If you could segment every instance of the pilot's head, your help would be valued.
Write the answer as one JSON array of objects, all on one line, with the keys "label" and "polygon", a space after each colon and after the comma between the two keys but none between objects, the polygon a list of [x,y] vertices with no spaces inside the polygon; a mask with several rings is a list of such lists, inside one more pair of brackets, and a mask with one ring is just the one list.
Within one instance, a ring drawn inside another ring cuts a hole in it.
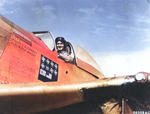
[{"label": "pilot's head", "polygon": [[57,50],[60,51],[61,51],[65,50],[65,44],[66,40],[62,37],[57,37],[55,40]]}]

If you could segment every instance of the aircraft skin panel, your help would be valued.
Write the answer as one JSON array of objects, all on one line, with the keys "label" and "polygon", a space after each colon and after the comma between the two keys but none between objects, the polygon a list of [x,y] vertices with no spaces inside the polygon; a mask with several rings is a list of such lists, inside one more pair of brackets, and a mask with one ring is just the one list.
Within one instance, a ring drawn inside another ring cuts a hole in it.
[{"label": "aircraft skin panel", "polygon": [[55,83],[56,84],[48,83],[35,83],[33,84],[15,84],[11,85],[7,84],[0,86],[0,102],[1,100],[0,107],[0,112],[2,113],[21,114],[40,112],[41,111],[48,110],[77,103],[82,102],[84,100],[82,95],[79,90],[78,86],[72,85],[62,85]]},{"label": "aircraft skin panel", "polygon": [[89,73],[85,71],[84,70],[79,68],[75,65],[73,65],[69,63],[66,64],[63,60],[60,60],[59,64],[60,68],[59,66],[58,82],[62,82],[60,83],[67,82],[73,82],[71,83],[76,82],[74,83],[78,82],[87,81],[93,80],[97,80],[97,78],[96,78]]},{"label": "aircraft skin panel", "polygon": [[[30,45],[23,41],[19,38],[20,36],[14,33],[13,33],[7,45],[2,57],[1,58],[1,74],[2,76],[6,76],[7,80],[3,80],[6,81],[9,83],[19,83],[21,82],[25,83],[29,82],[34,81],[36,77],[34,76],[38,75],[39,64],[41,63],[35,60],[40,60],[39,52],[33,49]],[[14,81],[15,79],[15,82]]]}]

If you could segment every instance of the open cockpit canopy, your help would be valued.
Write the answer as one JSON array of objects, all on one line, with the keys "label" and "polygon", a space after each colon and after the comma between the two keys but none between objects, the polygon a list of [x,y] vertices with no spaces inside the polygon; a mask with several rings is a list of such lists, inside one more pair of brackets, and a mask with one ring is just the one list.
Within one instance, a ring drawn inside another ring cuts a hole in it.
[{"label": "open cockpit canopy", "polygon": [[48,47],[51,51],[54,51],[55,50],[55,46],[53,36],[49,31],[42,31],[38,32],[33,32],[35,35],[36,36],[41,39],[42,39],[42,40]]}]

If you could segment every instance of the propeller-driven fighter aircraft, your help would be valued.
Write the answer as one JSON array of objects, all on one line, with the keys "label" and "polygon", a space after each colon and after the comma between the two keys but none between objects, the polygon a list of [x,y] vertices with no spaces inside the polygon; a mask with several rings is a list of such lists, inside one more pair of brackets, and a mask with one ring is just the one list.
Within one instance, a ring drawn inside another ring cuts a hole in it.
[{"label": "propeller-driven fighter aircraft", "polygon": [[77,45],[73,45],[69,43],[71,52],[74,57],[72,63],[66,62],[58,57],[57,51],[54,40],[52,34],[48,31],[29,32],[23,29],[7,19],[0,14],[0,85],[0,113],[5,114],[35,113],[50,110],[56,109],[67,106],[83,102],[90,101],[99,101],[104,102],[112,98],[118,98],[122,99],[122,112],[126,113],[137,110],[137,106],[135,106],[136,103],[129,99],[135,99],[140,102],[144,107],[143,111],[150,109],[149,95],[150,79],[150,74],[145,72],[140,72],[134,75],[123,76],[107,78],[105,77],[100,68],[94,60],[84,49]]}]

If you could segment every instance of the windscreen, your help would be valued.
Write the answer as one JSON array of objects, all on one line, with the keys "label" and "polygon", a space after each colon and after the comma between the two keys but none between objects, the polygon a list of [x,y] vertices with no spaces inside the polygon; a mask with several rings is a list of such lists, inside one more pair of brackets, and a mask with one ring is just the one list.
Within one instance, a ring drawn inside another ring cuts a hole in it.
[{"label": "windscreen", "polygon": [[51,33],[47,31],[45,32],[46,31],[42,32],[33,32],[37,37],[41,38],[44,43],[48,46],[51,51],[53,51],[55,47],[54,41],[53,37]]}]

